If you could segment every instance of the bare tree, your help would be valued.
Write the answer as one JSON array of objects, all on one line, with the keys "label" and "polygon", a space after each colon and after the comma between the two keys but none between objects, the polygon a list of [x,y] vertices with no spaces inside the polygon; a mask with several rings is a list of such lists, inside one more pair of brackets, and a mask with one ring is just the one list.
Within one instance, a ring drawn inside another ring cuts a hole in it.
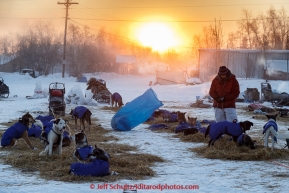
[{"label": "bare tree", "polygon": [[237,22],[237,24],[239,28],[239,30],[243,32],[244,33],[238,33],[244,35],[242,39],[242,48],[247,49],[247,48],[252,49],[252,35],[253,37],[252,29],[251,27],[253,22],[252,13],[249,11],[245,9],[243,9],[242,12],[241,20]]},{"label": "bare tree", "polygon": [[16,51],[17,47],[15,37],[11,34],[1,37],[0,38],[0,64],[4,64],[8,62],[8,61],[12,61],[16,56]]}]

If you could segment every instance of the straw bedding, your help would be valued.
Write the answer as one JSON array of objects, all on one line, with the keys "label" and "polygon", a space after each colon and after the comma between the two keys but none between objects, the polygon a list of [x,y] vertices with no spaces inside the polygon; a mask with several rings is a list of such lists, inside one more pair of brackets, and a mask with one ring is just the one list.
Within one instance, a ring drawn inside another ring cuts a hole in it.
[{"label": "straw bedding", "polygon": [[[213,159],[230,160],[259,160],[280,159],[284,159],[289,157],[289,149],[279,149],[275,148],[273,152],[271,149],[265,149],[263,145],[263,141],[261,131],[260,129],[260,136],[251,138],[256,141],[255,145],[256,149],[251,149],[248,147],[240,146],[235,142],[229,140],[229,136],[225,136],[221,139],[216,141],[214,147],[208,147],[208,143],[210,139],[209,135],[205,138],[203,133],[199,132],[193,135],[189,135],[185,136],[182,132],[178,133],[174,133],[174,129],[178,126],[178,122],[169,123],[163,121],[162,117],[156,117],[155,120],[147,122],[149,124],[165,124],[170,127],[166,129],[160,129],[153,132],[161,132],[172,133],[172,137],[179,138],[181,141],[186,142],[202,143],[202,145],[194,148],[189,149],[194,152],[201,157]],[[264,122],[268,119],[263,115],[255,115],[255,119],[264,120]],[[207,127],[209,124],[202,124],[203,127]],[[285,117],[281,119],[286,119]]]},{"label": "straw bedding", "polygon": [[[92,120],[92,125],[90,130],[85,132],[88,138],[89,144],[93,146],[96,145],[109,153],[111,157],[110,166],[110,170],[119,173],[118,175],[99,177],[78,177],[68,174],[70,165],[78,161],[72,155],[75,148],[75,144],[73,141],[69,147],[63,147],[62,155],[44,156],[40,157],[39,154],[44,148],[39,139],[31,137],[30,139],[32,143],[39,150],[31,150],[26,144],[23,139],[18,140],[17,146],[12,148],[10,147],[6,147],[1,150],[0,158],[6,163],[18,168],[23,172],[28,172],[41,175],[39,177],[49,180],[56,180],[70,182],[85,182],[98,181],[111,182],[123,179],[129,179],[133,180],[144,179],[155,176],[155,172],[151,168],[156,162],[164,162],[165,160],[155,155],[140,153],[136,147],[131,146],[124,144],[118,144],[118,138],[108,134],[112,131],[103,128],[99,125],[95,124],[96,120]],[[69,125],[71,129],[71,134],[75,134],[74,127],[74,121],[71,119]],[[15,123],[17,120],[10,123],[3,123],[8,127]],[[64,119],[68,120],[70,119],[67,115]],[[0,135],[1,137],[4,131],[1,131]]]},{"label": "straw bedding", "polygon": [[[156,163],[166,161],[157,156],[143,153],[140,153],[136,147],[131,146],[124,144],[118,144],[118,138],[108,134],[112,131],[107,130],[96,124],[97,120],[92,120],[91,131],[86,133],[90,145],[95,145],[107,151],[111,157],[110,166],[111,170],[119,173],[119,175],[100,177],[78,177],[67,174],[71,164],[78,161],[71,155],[75,149],[75,144],[73,143],[68,147],[64,147],[62,155],[58,155],[39,157],[38,155],[44,148],[39,139],[30,137],[32,144],[39,149],[33,151],[29,149],[24,141],[20,139],[16,147],[12,148],[5,148],[1,150],[0,158],[6,163],[18,168],[23,172],[38,174],[43,178],[49,180],[55,180],[71,182],[89,182],[94,181],[113,182],[118,180],[127,179],[133,180],[146,179],[155,176],[155,172],[150,168]],[[174,133],[174,129],[178,126],[178,122],[169,123],[163,121],[162,117],[157,117],[155,120],[146,122],[146,124],[165,124],[170,128],[155,130],[151,132],[161,132],[172,133],[172,137],[177,138],[184,142],[189,142],[200,143],[203,145],[189,149],[194,152],[199,156],[211,159],[232,160],[259,160],[282,159],[288,158],[289,149],[275,149],[272,151],[263,147],[261,135],[259,138],[253,137],[253,140],[256,140],[256,149],[251,150],[249,147],[240,146],[233,141],[229,141],[229,137],[225,136],[219,140],[216,141],[213,147],[208,148],[209,137],[205,138],[203,133],[198,133],[186,136],[182,133]],[[116,112],[119,108],[106,107],[102,110],[110,110]],[[254,115],[256,119],[262,119],[266,120],[265,116]],[[9,127],[18,120],[8,123],[1,123]],[[74,121],[70,121],[69,127],[74,129]],[[64,119],[71,119],[67,115]],[[71,134],[77,132],[72,129]],[[202,124],[203,127],[207,127],[207,124]],[[3,131],[0,134],[1,136]]]}]

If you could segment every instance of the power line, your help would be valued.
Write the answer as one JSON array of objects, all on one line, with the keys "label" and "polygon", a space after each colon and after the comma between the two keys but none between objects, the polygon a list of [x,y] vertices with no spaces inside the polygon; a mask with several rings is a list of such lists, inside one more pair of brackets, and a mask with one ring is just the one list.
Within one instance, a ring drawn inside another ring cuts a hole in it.
[{"label": "power line", "polygon": [[[70,19],[83,20],[92,20],[97,21],[116,22],[131,22],[140,23],[153,22],[157,22],[174,23],[202,23],[215,22],[215,20],[152,20],[135,20],[117,19],[104,19],[86,18],[76,18],[70,17]],[[39,19],[37,20],[44,19],[63,19],[63,17],[49,18],[34,18],[20,17],[22,18],[14,17],[1,17],[0,15],[0,19],[19,19],[23,20],[28,19]],[[232,22],[243,21],[243,19],[220,19],[220,21],[225,22]],[[264,18],[260,19],[252,18],[249,20],[254,20],[273,19],[279,19],[277,18]],[[289,19],[289,17],[286,17],[286,19]]]},{"label": "power line", "polygon": [[[101,32],[107,35],[109,35],[117,38],[122,39],[125,41],[133,43],[138,43],[138,41],[126,37],[113,34],[101,31],[102,30],[96,29],[89,27],[90,30],[96,32]],[[195,47],[185,46],[171,46],[175,48],[179,47],[177,48],[181,48],[190,49]],[[85,25],[70,19],[70,21],[79,25],[84,26],[85,26]]]},{"label": "power line", "polygon": [[57,4],[61,4],[66,6],[66,10],[65,25],[64,41],[63,59],[63,65],[62,74],[62,78],[64,78],[65,69],[65,65],[66,61],[65,63],[66,47],[66,39],[67,27],[68,11],[69,6],[73,4],[79,4],[75,2],[72,2],[72,0],[67,0],[63,3],[58,2]]},{"label": "power line", "polygon": [[[236,6],[252,6],[269,5],[282,5],[289,4],[289,3],[277,3],[273,2],[275,3],[267,3],[249,4],[218,4],[200,5],[177,5],[167,6],[169,5],[161,6],[134,6],[128,7],[124,6],[112,7],[114,6],[107,7],[89,8],[87,9],[151,9],[168,8],[192,8],[209,7],[213,7]],[[80,8],[75,8],[78,9],[82,9]]]},{"label": "power line", "polygon": [[63,17],[48,18],[28,18],[20,17],[22,18],[16,17],[4,17],[0,16],[0,19],[19,19],[23,20],[28,19],[34,19],[32,20],[36,19],[40,19],[38,20],[45,19],[63,19]]},{"label": "power line", "polygon": [[[138,41],[129,38],[113,34],[101,31],[102,30],[96,29],[89,27],[90,30],[97,32],[101,32],[108,35],[122,39],[129,42],[133,42],[134,43]],[[70,21],[82,26],[86,26],[85,25],[80,23],[73,20],[70,20]]]}]

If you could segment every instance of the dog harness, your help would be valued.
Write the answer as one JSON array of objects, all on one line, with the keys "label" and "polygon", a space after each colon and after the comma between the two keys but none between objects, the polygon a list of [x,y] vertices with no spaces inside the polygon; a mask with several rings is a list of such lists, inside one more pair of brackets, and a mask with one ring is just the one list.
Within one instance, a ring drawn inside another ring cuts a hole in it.
[{"label": "dog harness", "polygon": [[88,153],[89,154],[91,154],[94,149],[92,146],[87,146],[89,145],[82,147],[77,149],[78,152],[82,160],[87,160]]},{"label": "dog harness", "polygon": [[60,144],[61,136],[61,134],[59,134],[53,130],[55,129],[51,128],[53,127],[53,122],[48,122],[46,127],[44,126],[45,127],[44,131],[46,135],[44,136],[46,137],[41,139],[44,140],[48,143],[46,144],[49,144],[49,140],[48,142],[47,138],[50,131],[53,131],[57,136],[58,137],[56,142],[53,144]]},{"label": "dog harness", "polygon": [[234,123],[227,121],[223,121],[219,122],[210,124],[210,132],[209,130],[210,139],[214,140],[218,139],[221,135],[226,134],[233,136],[238,137],[243,134],[243,130],[241,127],[239,123]]},{"label": "dog harness", "polygon": [[29,129],[28,128],[28,127],[23,124],[24,123],[18,122],[16,123],[12,126],[7,129],[3,134],[1,141],[1,146],[6,146],[10,145],[10,143],[13,138],[17,139],[21,138],[24,131]]},{"label": "dog harness", "polygon": [[[277,123],[273,120],[269,120],[263,127],[263,134],[266,133],[267,129],[271,127],[272,126],[277,133],[278,131],[278,127]],[[275,137],[274,136],[274,141],[277,142],[277,138]]]},{"label": "dog harness", "polygon": [[81,118],[85,115],[84,114],[88,109],[86,107],[82,106],[77,106],[73,111],[73,116],[76,116],[77,118]]},{"label": "dog harness", "polygon": [[109,175],[109,163],[106,161],[98,159],[94,159],[91,163],[86,164],[82,163],[75,163],[70,166],[70,172],[73,172],[74,175],[79,176],[102,176]]},{"label": "dog harness", "polygon": [[119,93],[115,92],[114,94],[113,92],[112,98],[113,100],[118,101],[120,99],[122,99],[121,95]]}]

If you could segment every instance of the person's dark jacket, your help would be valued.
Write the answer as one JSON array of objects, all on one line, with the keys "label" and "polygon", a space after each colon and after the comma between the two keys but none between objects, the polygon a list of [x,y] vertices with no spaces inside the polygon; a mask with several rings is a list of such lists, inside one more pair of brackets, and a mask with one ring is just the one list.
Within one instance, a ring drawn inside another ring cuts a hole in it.
[{"label": "person's dark jacket", "polygon": [[213,107],[222,108],[236,108],[235,101],[236,103],[236,98],[239,96],[240,92],[239,84],[237,80],[235,75],[230,72],[230,69],[227,74],[225,79],[222,79],[218,74],[213,80],[210,89],[209,93],[210,95],[214,100]]}]

